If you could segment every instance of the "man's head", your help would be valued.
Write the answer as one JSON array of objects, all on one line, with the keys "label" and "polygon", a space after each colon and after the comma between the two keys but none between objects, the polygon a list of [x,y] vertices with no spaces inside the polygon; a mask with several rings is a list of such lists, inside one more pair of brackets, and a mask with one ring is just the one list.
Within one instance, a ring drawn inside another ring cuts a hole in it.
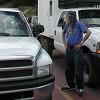
[{"label": "man's head", "polygon": [[69,25],[70,28],[71,26],[72,31],[75,27],[75,24],[77,20],[76,16],[76,12],[74,11],[68,11],[66,14],[66,18],[67,16],[66,20]]},{"label": "man's head", "polygon": [[69,11],[66,13],[67,21],[72,23],[76,21],[77,20],[76,16],[76,12],[74,11]]}]

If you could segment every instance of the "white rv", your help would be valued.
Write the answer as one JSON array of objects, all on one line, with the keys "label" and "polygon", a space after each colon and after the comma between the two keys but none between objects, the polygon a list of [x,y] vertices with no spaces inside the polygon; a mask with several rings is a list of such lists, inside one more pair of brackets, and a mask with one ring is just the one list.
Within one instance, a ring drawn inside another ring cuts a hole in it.
[{"label": "white rv", "polygon": [[65,51],[65,50],[62,39],[62,29],[63,17],[65,13],[65,12],[70,11],[75,11],[76,13],[77,19],[81,21],[87,25],[88,25],[89,29],[91,30],[92,34],[89,39],[85,42],[83,47],[85,62],[84,79],[84,80],[87,84],[92,85],[96,83],[98,83],[98,78],[100,70],[100,7],[99,9],[100,0],[96,1],[97,0],[88,0],[90,1],[84,0],[38,0],[38,23],[44,25],[45,29],[44,33],[42,34],[41,35],[39,38],[42,44],[49,54],[52,56],[53,50],[54,48],[64,53]]}]

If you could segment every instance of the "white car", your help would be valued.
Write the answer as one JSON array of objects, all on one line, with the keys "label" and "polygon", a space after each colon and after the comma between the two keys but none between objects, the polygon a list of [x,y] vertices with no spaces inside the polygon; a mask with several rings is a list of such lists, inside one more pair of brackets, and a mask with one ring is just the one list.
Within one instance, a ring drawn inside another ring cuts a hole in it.
[{"label": "white car", "polygon": [[0,97],[2,93],[4,96],[2,100],[8,99],[7,98],[7,96],[9,96],[15,100],[15,99],[22,100],[35,100],[40,98],[44,100],[44,99],[51,100],[52,98],[52,94],[54,86],[54,77],[52,73],[52,60],[45,50],[43,50],[40,44],[36,38],[34,37],[33,36],[31,29],[25,17],[19,10],[3,8],[0,8]]}]

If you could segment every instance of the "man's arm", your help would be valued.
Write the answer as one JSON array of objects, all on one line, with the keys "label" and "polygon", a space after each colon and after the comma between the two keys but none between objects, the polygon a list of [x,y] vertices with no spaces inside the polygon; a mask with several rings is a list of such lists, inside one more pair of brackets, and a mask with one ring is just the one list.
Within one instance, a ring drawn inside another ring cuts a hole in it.
[{"label": "man's arm", "polygon": [[85,33],[85,36],[82,41],[78,44],[74,46],[76,50],[77,49],[80,49],[85,41],[88,39],[91,34],[91,32],[88,28]]},{"label": "man's arm", "polygon": [[88,28],[85,35],[85,36],[82,41],[84,43],[89,37],[91,33],[91,32]]},{"label": "man's arm", "polygon": [[66,33],[62,32],[62,37],[65,48],[67,48],[67,44],[65,40],[65,34]]},{"label": "man's arm", "polygon": [[62,37],[65,48],[67,48],[67,43],[65,39],[66,29],[66,20],[64,23],[64,27],[62,31]]}]

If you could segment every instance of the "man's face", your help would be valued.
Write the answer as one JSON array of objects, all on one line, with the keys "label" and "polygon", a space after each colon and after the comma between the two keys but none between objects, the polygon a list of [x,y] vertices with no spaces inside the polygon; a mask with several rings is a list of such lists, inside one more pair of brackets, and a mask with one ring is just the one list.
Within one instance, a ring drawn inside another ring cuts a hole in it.
[{"label": "man's face", "polygon": [[66,20],[66,15],[64,15],[64,20]]},{"label": "man's face", "polygon": [[66,20],[68,24],[69,22],[69,16],[66,16]]}]

